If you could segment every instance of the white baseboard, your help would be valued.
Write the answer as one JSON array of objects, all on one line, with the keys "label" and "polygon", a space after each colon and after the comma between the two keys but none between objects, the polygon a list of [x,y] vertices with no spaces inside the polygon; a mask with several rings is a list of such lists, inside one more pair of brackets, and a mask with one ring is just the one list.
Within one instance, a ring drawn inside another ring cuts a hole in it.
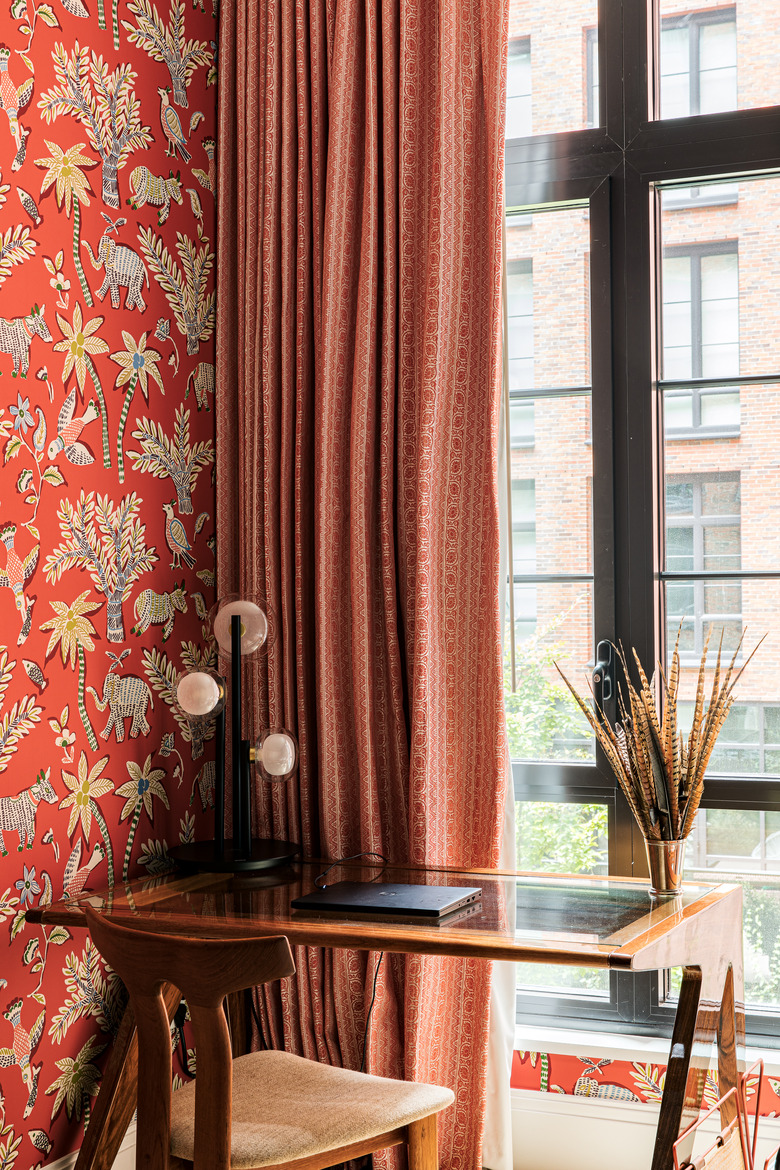
[{"label": "white baseboard", "polygon": [[[135,1146],[136,1124],[134,1119],[127,1131],[114,1164],[111,1170],[134,1170],[135,1164]],[[78,1150],[58,1159],[46,1167],[46,1170],[72,1170],[78,1156]]]},{"label": "white baseboard", "polygon": [[[640,1170],[650,1167],[659,1109],[657,1105],[607,1101],[527,1090],[512,1090],[513,1170],[537,1170],[542,1165],[548,1170],[623,1170],[630,1167]],[[763,1170],[764,1161],[780,1142],[780,1117],[760,1119],[756,1164],[757,1170]],[[715,1117],[706,1129],[713,1135],[718,1131]]]}]

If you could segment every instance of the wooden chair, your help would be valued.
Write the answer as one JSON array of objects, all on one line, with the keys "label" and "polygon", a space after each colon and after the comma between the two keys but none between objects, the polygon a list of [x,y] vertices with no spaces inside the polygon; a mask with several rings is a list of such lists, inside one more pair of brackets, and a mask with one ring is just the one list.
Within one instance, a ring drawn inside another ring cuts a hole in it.
[{"label": "wooden chair", "polygon": [[[84,907],[93,943],[126,984],[138,1031],[137,1170],[174,1170],[194,1163],[195,1170],[317,1170],[394,1145],[407,1144],[409,1170],[438,1170],[437,1113],[455,1100],[452,1091],[437,1086],[382,1078],[324,1065],[283,1052],[259,1051],[233,1059],[222,999],[231,992],[291,975],[295,968],[288,940],[284,936],[259,939],[203,939],[151,933],[109,920]],[[172,1093],[172,1061],[170,1028],[161,988],[169,982],[179,989],[189,1005],[197,1053],[197,1080]]]}]

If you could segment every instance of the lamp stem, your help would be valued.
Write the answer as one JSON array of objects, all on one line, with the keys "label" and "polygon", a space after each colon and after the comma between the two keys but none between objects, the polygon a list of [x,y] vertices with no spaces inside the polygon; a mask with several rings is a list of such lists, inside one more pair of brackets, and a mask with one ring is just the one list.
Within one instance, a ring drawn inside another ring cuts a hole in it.
[{"label": "lamp stem", "polygon": [[252,844],[251,805],[250,782],[251,773],[250,764],[250,744],[248,740],[241,740],[241,773],[242,807],[241,821],[243,832],[241,843],[242,855],[247,858],[251,856]]},{"label": "lamp stem", "polygon": [[231,617],[231,710],[233,821],[233,841],[234,851],[239,854],[244,837],[244,832],[242,820],[243,806],[241,787],[241,648],[241,617],[234,613]]},{"label": "lamp stem", "polygon": [[226,716],[224,707],[216,717],[215,738],[216,751],[215,758],[215,827],[214,836],[216,857],[220,860],[224,860],[225,830],[225,757],[226,735]]}]

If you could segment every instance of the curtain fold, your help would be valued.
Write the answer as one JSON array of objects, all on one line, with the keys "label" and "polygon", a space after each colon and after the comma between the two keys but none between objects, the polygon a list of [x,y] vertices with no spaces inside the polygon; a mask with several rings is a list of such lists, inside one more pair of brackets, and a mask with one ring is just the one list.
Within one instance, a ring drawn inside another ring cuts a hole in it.
[{"label": "curtain fold", "polygon": [[[307,854],[335,857],[371,849],[413,863],[494,866],[498,863],[507,770],[502,694],[498,575],[497,463],[500,361],[500,275],[507,0],[223,0],[219,49],[217,392],[217,590],[257,595],[273,617],[268,657],[252,664],[245,717],[254,735],[264,726],[287,726],[300,743],[299,783],[258,787],[255,832],[300,840]],[[478,1166],[485,1084],[489,964],[388,955],[380,968],[368,1059],[372,1072],[450,1083],[457,1103],[443,1118],[442,1167]],[[359,1066],[376,956],[299,948],[296,978],[260,995],[266,1042],[333,1063]],[[376,1157],[378,1166],[398,1166],[397,1154]]]}]

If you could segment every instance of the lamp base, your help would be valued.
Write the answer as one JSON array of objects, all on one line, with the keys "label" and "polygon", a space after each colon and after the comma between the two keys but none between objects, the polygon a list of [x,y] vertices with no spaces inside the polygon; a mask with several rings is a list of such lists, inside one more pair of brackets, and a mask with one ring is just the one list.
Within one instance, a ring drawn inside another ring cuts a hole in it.
[{"label": "lamp base", "polygon": [[169,855],[181,870],[192,872],[235,873],[274,868],[290,863],[301,853],[301,847],[295,843],[270,839],[252,839],[250,856],[243,856],[241,851],[235,849],[232,840],[226,840],[223,855],[219,858],[214,841],[203,841],[177,847],[169,851]]}]

